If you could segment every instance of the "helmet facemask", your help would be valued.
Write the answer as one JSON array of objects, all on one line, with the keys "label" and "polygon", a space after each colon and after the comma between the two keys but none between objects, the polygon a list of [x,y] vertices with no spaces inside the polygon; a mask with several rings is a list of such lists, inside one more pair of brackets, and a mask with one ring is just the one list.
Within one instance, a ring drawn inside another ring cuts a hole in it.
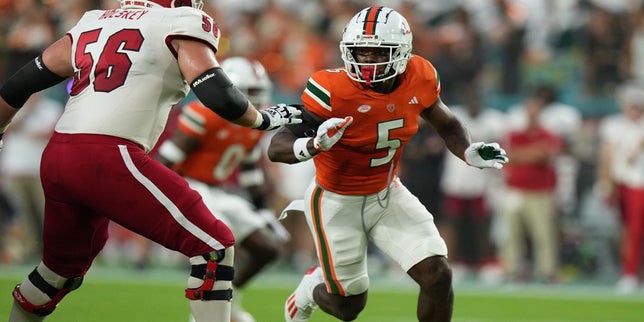
[{"label": "helmet facemask", "polygon": [[[376,46],[369,44],[366,45],[357,43],[350,45],[343,43],[340,48],[342,53],[342,58],[344,62],[346,70],[350,78],[356,81],[364,83],[370,87],[372,83],[381,82],[393,78],[404,71],[410,55],[409,50],[405,50],[400,44],[380,44]],[[372,62],[359,62],[356,52],[362,49],[366,49],[381,52],[374,56],[381,57],[386,56],[387,60],[378,59]]]}]

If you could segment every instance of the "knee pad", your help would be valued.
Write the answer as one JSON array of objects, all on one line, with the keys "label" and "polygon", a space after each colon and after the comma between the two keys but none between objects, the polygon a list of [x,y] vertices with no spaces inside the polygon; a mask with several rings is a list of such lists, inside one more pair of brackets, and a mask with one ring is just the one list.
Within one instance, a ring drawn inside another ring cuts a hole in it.
[{"label": "knee pad", "polygon": [[349,280],[342,281],[342,286],[344,287],[344,291],[346,296],[358,295],[363,293],[367,291],[370,284],[369,277],[365,274],[356,277]]},{"label": "knee pad", "polygon": [[185,297],[191,300],[213,301],[211,300],[230,301],[232,298],[232,281],[234,277],[234,270],[233,266],[234,254],[234,250],[232,246],[224,250],[218,250],[199,256],[190,259],[192,269],[190,276],[203,282],[199,287],[191,288],[190,287],[185,290]]},{"label": "knee pad", "polygon": [[[36,268],[27,277],[30,283],[24,285],[25,289],[21,288],[22,284],[18,284],[14,289],[12,293],[15,300],[25,311],[41,317],[47,316],[53,312],[57,305],[65,295],[81,286],[84,277],[78,277],[67,279],[61,288],[59,289],[47,282]],[[29,300],[25,294],[33,294],[36,292],[41,292],[51,298],[48,302],[38,305]]]}]

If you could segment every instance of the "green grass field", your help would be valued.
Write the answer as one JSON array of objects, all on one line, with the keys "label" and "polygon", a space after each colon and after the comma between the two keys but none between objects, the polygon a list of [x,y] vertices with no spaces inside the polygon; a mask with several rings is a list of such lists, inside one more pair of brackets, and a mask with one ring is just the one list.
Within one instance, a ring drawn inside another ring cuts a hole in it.
[{"label": "green grass field", "polygon": [[[457,286],[453,322],[644,322],[644,293],[631,296],[616,296],[610,287],[602,286],[583,285],[548,287],[527,286],[522,288],[510,288],[506,287],[490,288],[474,285]],[[81,289],[69,294],[47,321],[60,322],[167,321],[187,322],[189,313],[187,301],[183,297],[185,274],[177,269],[160,269],[141,271],[126,270],[118,268],[95,268],[90,271]],[[416,293],[415,288],[409,281],[396,281],[374,281],[369,296],[367,307],[356,321],[383,322],[415,322]],[[244,293],[243,304],[261,322],[281,322],[283,301],[297,284],[299,276],[269,273],[254,281]],[[14,268],[0,267],[0,321],[8,316],[11,300],[11,290],[33,267],[22,267]],[[337,321],[319,310],[310,322]]]}]

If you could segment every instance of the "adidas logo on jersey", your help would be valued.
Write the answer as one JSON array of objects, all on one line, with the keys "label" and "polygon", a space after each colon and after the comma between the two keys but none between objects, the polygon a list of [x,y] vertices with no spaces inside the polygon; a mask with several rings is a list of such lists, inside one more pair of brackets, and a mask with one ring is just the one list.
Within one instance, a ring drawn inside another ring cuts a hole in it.
[{"label": "adidas logo on jersey", "polygon": [[417,104],[419,103],[417,98],[415,95],[409,102],[408,104],[412,105],[413,104]]}]

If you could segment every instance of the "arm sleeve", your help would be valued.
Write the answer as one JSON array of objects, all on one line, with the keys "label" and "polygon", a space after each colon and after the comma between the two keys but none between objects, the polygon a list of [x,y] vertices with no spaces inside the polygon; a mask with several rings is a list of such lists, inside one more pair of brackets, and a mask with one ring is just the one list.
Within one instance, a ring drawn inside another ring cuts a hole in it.
[{"label": "arm sleeve", "polygon": [[42,62],[42,56],[38,56],[33,60],[26,64],[7,80],[7,81],[0,89],[0,96],[10,105],[15,108],[21,108],[32,94],[53,86],[65,80],[67,78],[59,76],[48,69]]}]

